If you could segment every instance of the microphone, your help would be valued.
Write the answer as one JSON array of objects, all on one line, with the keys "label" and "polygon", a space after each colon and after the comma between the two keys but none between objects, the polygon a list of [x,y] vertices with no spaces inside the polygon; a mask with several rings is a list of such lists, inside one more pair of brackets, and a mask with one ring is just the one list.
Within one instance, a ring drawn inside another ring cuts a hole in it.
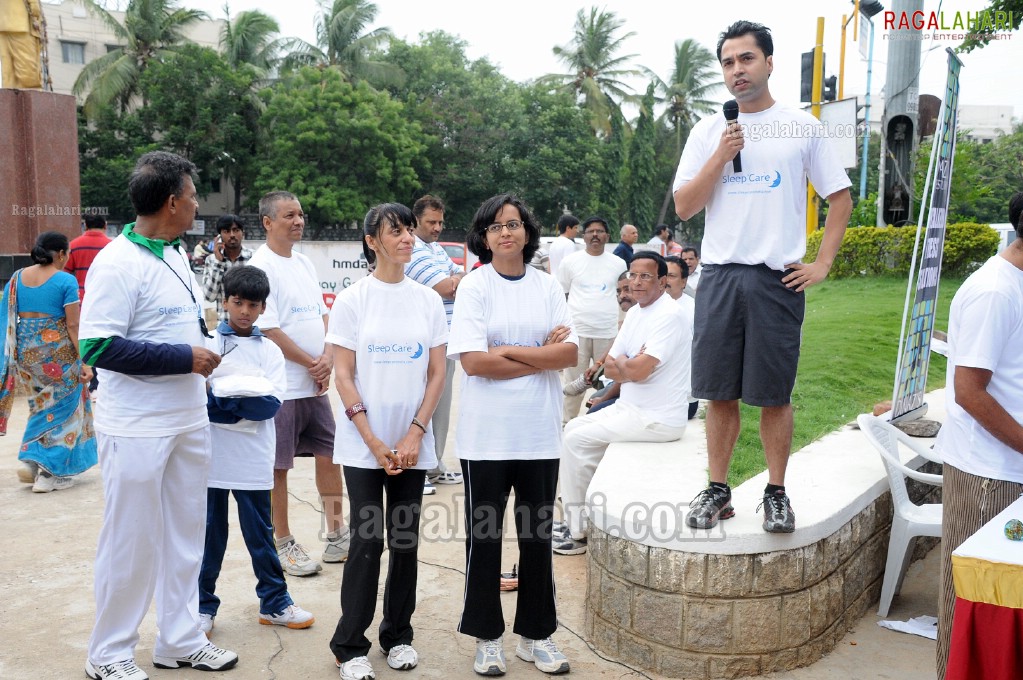
[{"label": "microphone", "polygon": [[[728,100],[723,105],[723,114],[726,120],[726,126],[737,122],[738,112],[738,103],[734,100]],[[732,161],[733,172],[738,173],[742,172],[740,155],[738,152]]]}]

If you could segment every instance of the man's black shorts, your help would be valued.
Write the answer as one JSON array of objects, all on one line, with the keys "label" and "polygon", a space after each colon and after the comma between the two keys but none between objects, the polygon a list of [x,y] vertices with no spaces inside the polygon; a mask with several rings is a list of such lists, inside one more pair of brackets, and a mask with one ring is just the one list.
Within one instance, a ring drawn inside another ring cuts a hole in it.
[{"label": "man's black shorts", "polygon": [[694,341],[692,352],[692,390],[695,397],[711,400],[740,400],[754,406],[780,406],[789,404],[796,377],[806,296],[787,288],[780,280],[787,274],[761,265],[727,264],[723,265],[704,265],[696,300]]}]

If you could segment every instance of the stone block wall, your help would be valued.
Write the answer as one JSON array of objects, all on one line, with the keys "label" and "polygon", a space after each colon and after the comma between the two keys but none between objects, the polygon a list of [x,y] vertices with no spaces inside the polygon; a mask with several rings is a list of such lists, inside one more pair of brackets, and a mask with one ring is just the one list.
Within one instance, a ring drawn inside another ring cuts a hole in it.
[{"label": "stone block wall", "polygon": [[699,679],[736,678],[792,669],[813,663],[832,649],[854,623],[876,604],[880,593],[892,515],[891,494],[885,493],[871,502],[835,533],[808,546],[768,553],[723,555],[701,553],[696,543],[692,552],[650,547],[592,529],[589,540],[586,627],[589,638],[598,649],[627,663],[671,677]]}]

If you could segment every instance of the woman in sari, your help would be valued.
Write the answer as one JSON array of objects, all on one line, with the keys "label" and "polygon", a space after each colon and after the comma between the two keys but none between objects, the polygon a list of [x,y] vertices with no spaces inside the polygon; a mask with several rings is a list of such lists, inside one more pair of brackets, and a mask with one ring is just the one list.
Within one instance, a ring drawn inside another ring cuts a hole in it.
[{"label": "woman in sari", "polygon": [[39,235],[31,254],[34,264],[16,272],[6,288],[0,310],[0,327],[6,330],[5,350],[0,361],[0,433],[5,435],[16,387],[19,383],[28,391],[29,417],[19,453],[19,480],[33,484],[33,491],[42,493],[70,488],[74,483],[74,476],[97,464],[97,454],[89,395],[85,387],[92,375],[92,369],[81,364],[78,349],[79,304],[77,282],[73,276],[61,271],[69,256],[68,237],[56,232],[45,232]]}]

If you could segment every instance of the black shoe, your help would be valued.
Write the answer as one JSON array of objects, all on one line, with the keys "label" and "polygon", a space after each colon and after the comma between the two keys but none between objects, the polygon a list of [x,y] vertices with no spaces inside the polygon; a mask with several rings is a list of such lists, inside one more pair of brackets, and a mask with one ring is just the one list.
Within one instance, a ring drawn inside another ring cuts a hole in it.
[{"label": "black shoe", "polygon": [[795,519],[788,495],[783,491],[778,491],[773,494],[765,494],[757,512],[762,507],[764,511],[764,519],[763,528],[766,532],[775,533],[793,533],[795,526]]},{"label": "black shoe", "polygon": [[686,517],[686,523],[691,527],[701,529],[710,529],[717,525],[718,519],[727,519],[734,516],[734,510],[731,504],[731,495],[729,490],[723,490],[714,486],[710,486],[699,493],[690,503],[690,510]]}]

